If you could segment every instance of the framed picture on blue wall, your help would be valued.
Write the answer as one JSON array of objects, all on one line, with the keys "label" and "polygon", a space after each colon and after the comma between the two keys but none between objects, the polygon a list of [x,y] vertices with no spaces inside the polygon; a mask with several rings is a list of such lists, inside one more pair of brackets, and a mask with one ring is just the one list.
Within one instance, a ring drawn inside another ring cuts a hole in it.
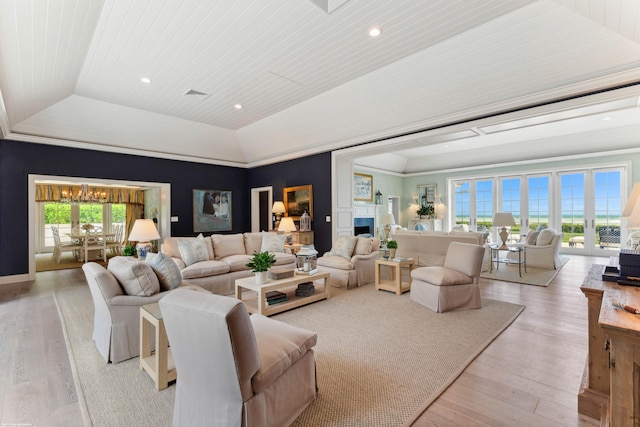
[{"label": "framed picture on blue wall", "polygon": [[194,232],[205,232],[228,231],[232,229],[232,191],[193,189],[193,228]]}]

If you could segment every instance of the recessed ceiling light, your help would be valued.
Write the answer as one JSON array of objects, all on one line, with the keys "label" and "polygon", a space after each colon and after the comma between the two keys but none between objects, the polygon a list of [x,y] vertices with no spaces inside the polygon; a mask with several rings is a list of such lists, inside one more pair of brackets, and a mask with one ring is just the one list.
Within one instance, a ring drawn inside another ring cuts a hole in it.
[{"label": "recessed ceiling light", "polygon": [[239,109],[238,110],[243,108],[241,104],[235,104],[234,107],[235,109]]},{"label": "recessed ceiling light", "polygon": [[370,37],[375,37],[373,38],[380,36],[382,33],[382,29],[378,27],[374,27],[370,29],[368,33]]},{"label": "recessed ceiling light", "polygon": [[611,117],[607,117],[609,116],[605,117],[602,119],[605,121],[611,120]]},{"label": "recessed ceiling light", "polygon": [[144,83],[148,84],[151,83],[151,79],[147,77],[142,77],[140,80]]}]

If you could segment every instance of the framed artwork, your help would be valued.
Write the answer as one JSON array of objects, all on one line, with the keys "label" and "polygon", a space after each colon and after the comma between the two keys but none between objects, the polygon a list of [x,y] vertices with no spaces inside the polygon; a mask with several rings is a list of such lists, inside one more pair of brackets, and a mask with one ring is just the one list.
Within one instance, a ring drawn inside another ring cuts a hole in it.
[{"label": "framed artwork", "polygon": [[301,185],[303,186],[287,187],[283,189],[283,198],[286,211],[285,215],[292,218],[295,221],[299,221],[300,217],[306,210],[312,221],[313,219],[313,208],[312,185]]},{"label": "framed artwork", "polygon": [[419,201],[420,205],[434,204],[435,202],[437,190],[437,184],[428,184],[426,185],[419,185],[418,187]]},{"label": "framed artwork", "polygon": [[353,183],[354,199],[356,201],[373,202],[373,176],[359,173],[354,173]]},{"label": "framed artwork", "polygon": [[194,189],[192,202],[193,210],[193,228],[194,232],[203,232],[230,231],[232,228],[232,191]]}]

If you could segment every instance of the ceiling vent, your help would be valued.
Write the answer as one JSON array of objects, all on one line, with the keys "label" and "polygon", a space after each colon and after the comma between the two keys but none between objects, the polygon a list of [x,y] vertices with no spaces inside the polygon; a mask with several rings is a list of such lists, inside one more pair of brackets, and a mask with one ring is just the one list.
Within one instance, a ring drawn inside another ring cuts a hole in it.
[{"label": "ceiling vent", "polygon": [[341,6],[350,0],[311,0],[311,2],[315,4],[321,8],[321,9],[329,14],[333,12]]},{"label": "ceiling vent", "polygon": [[203,100],[209,97],[211,95],[193,89],[189,89],[182,95],[187,96],[189,96],[196,97],[201,100]]}]

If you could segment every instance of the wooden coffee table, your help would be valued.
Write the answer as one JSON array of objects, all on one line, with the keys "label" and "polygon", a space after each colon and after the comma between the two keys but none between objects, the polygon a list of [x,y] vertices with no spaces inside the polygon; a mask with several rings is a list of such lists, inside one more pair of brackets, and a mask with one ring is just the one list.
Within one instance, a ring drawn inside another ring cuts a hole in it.
[{"label": "wooden coffee table", "polygon": [[[308,304],[317,301],[330,298],[330,294],[328,281],[330,276],[329,273],[318,273],[311,275],[300,275],[296,274],[292,277],[276,280],[272,280],[265,284],[257,284],[255,276],[235,280],[235,290],[236,298],[244,302],[247,308],[250,313],[256,313],[268,316]],[[268,306],[266,299],[266,292],[277,290],[287,294],[287,301],[282,302]],[[298,284],[304,283],[314,281],[316,290],[311,296],[296,296],[295,291]],[[255,295],[250,298],[243,299],[243,291],[247,290],[252,291],[257,293],[257,299]],[[323,281],[319,285],[317,281]]]}]

